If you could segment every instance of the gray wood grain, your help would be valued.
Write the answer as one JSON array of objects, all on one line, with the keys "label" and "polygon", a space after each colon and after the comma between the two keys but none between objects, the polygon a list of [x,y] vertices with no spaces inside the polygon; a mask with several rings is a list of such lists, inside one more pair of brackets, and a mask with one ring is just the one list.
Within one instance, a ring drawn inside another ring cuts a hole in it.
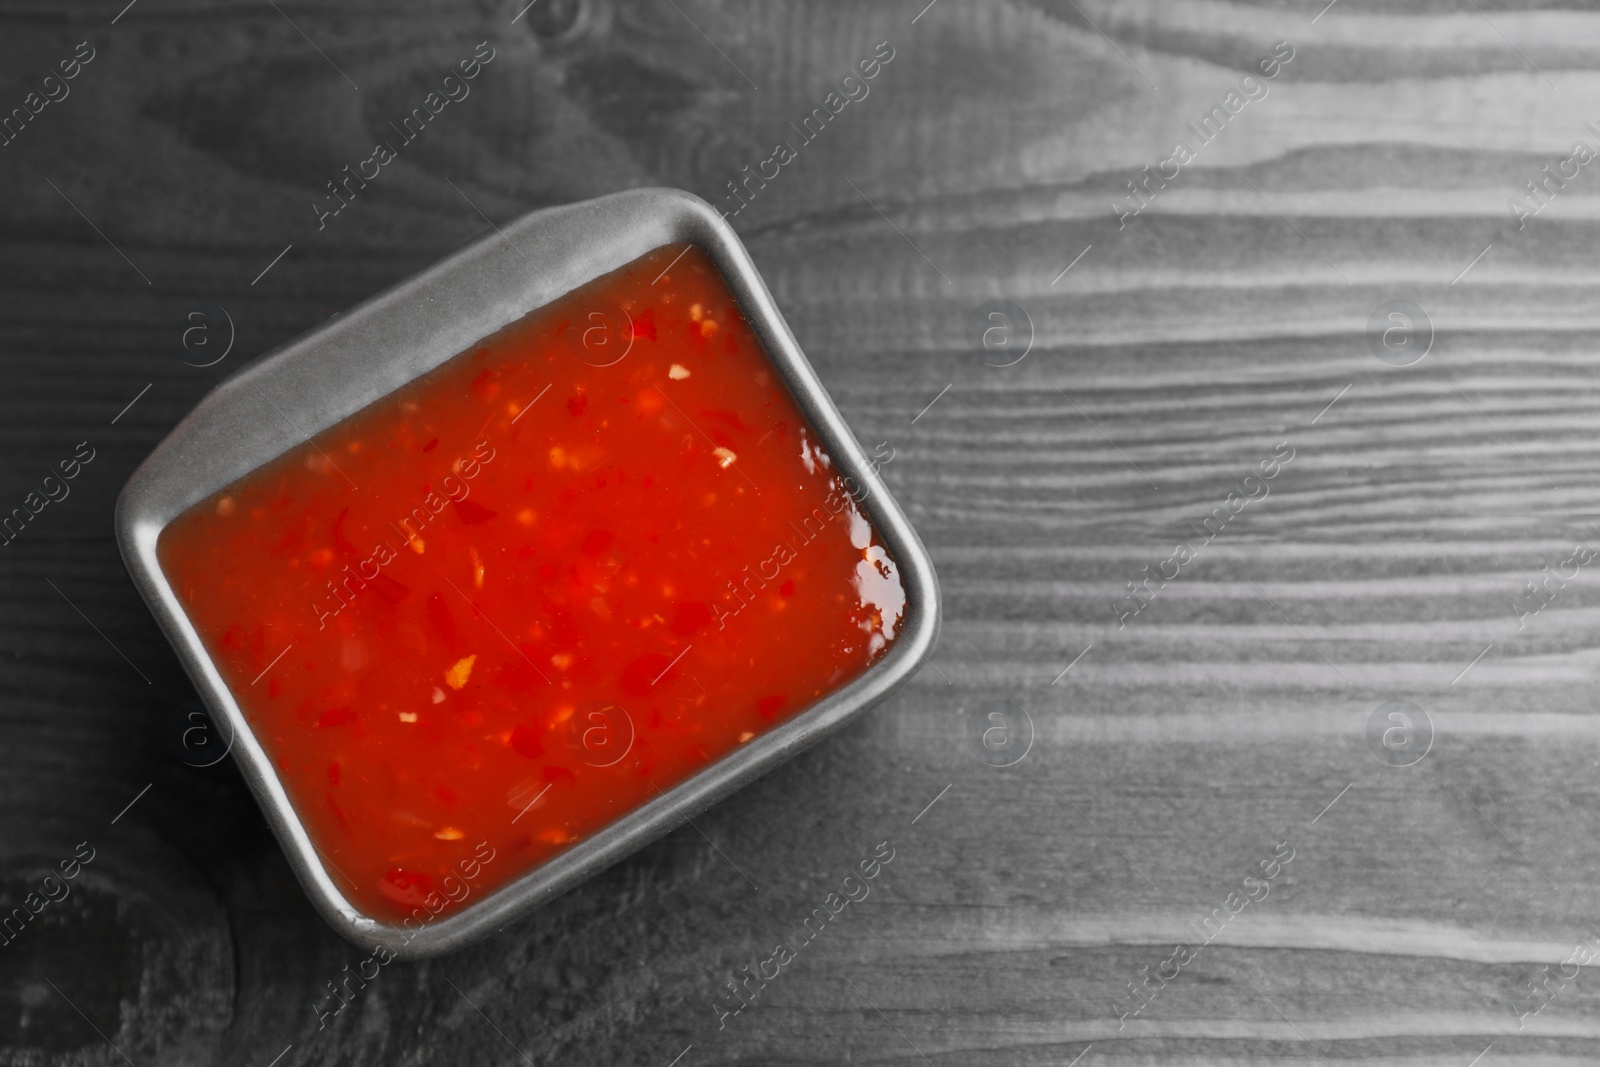
[{"label": "gray wood grain", "polygon": [[[83,40],[97,55],[0,156],[0,507],[10,508],[83,439],[99,451],[79,480],[0,553],[0,902],[11,908],[83,839],[100,850],[73,891],[0,950],[0,1063],[319,1063],[753,1063],[1120,1064],[1589,1062],[1600,1025],[1590,967],[1533,1002],[1528,987],[1597,935],[1594,680],[1600,665],[1600,597],[1586,568],[1519,630],[1512,603],[1580,543],[1597,544],[1594,346],[1600,172],[1587,165],[1520,231],[1505,201],[1582,141],[1599,150],[1600,15],[1567,5],[1179,2],[634,3],[442,4],[108,3],[16,4],[0,15],[0,106],[11,108]],[[121,570],[109,529],[115,492],[145,453],[224,374],[522,211],[641,184],[680,185],[715,202],[882,40],[896,50],[882,73],[732,219],[859,439],[896,449],[883,475],[935,554],[948,621],[930,666],[889,705],[686,828],[473,950],[424,964],[392,966],[321,1031],[311,1005],[357,955],[320,926],[231,767],[189,768],[171,756],[164,731],[189,688]],[[319,232],[311,202],[459,59],[487,39],[498,52],[482,76],[353,206]],[[719,993],[883,840],[897,851],[875,886],[720,1030]],[[1295,58],[1123,228],[1109,204],[1281,40]],[[1112,605],[1285,440],[1295,459],[1122,629]],[[1281,841],[1295,858],[1134,1018],[1127,984],[1159,966]],[[1368,349],[1368,317],[1394,298],[1425,308],[1435,339],[1420,364],[1389,367]],[[1026,308],[1036,336],[1020,364],[994,368],[968,342],[968,317],[990,299]],[[967,716],[998,699],[1028,712],[1035,739],[1015,766],[986,766],[967,743]],[[1402,698],[1424,710],[1435,739],[1414,767],[1381,764],[1366,739],[1373,710]],[[238,325],[234,353],[213,369],[186,366],[170,323],[202,300],[220,301]]]}]

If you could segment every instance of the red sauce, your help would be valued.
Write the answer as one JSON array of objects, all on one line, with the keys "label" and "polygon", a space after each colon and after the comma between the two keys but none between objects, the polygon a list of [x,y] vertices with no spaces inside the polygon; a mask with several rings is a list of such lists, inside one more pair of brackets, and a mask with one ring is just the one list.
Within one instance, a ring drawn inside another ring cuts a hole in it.
[{"label": "red sauce", "polygon": [[160,562],[345,897],[368,916],[390,921],[437,912],[452,874],[493,850],[476,886],[486,891],[526,873],[860,675],[894,641],[905,601],[896,566],[856,503],[865,487],[845,486],[704,252],[661,248],[539,310],[191,508],[161,533]]}]

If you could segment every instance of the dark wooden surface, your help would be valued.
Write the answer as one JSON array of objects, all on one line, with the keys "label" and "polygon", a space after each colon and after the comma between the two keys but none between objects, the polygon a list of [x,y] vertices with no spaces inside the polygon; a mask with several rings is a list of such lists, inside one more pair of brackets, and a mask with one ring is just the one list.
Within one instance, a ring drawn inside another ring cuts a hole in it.
[{"label": "dark wooden surface", "polygon": [[[1597,936],[1600,595],[1587,568],[1519,631],[1510,604],[1579,541],[1597,545],[1595,298],[1600,170],[1587,166],[1520,232],[1505,201],[1600,121],[1600,16],[1565,4],[1392,2],[1220,2],[1049,0],[743,4],[689,0],[521,2],[271,3],[39,0],[0,8],[0,108],[11,109],[83,40],[97,56],[0,157],[0,509],[15,506],[82,440],[97,458],[0,556],[0,901],[12,908],[83,840],[97,851],[73,888],[0,951],[0,1062],[11,1064],[671,1064],[1116,1064],[1594,1062],[1600,977],[1585,966],[1533,1017],[1528,987]],[[122,570],[111,535],[112,502],[130,470],[216,380],[521,211],[646,183],[680,186],[713,200],[884,39],[896,58],[734,221],[859,439],[897,450],[884,475],[931,549],[943,581],[946,627],[932,663],[887,705],[684,829],[479,946],[426,964],[392,965],[321,1031],[311,1005],[357,954],[315,918],[232,766],[190,768],[170,752],[167,726],[193,694]],[[731,970],[760,956],[881,840],[897,850],[875,887],[722,1031],[711,1007]],[[497,58],[361,199],[318,233],[311,205],[327,182],[485,39]],[[1107,202],[1282,39],[1296,58],[1121,231]],[[1125,630],[1110,605],[1283,440],[1296,458]],[[1113,1007],[1284,841],[1295,858],[1139,1016],[1120,1024]],[[1375,307],[1414,300],[1438,330],[1426,359],[1403,369],[1376,360],[1363,336]],[[1394,698],[1419,705],[1437,733],[1421,763],[1391,768],[1368,750],[1368,717]],[[1027,710],[1036,736],[1021,763],[988,767],[967,743],[966,716],[991,699]],[[989,367],[968,342],[968,315],[996,298],[1027,309],[1037,338],[1016,366]],[[187,366],[173,322],[216,300],[238,327],[231,355],[213,368]]]}]

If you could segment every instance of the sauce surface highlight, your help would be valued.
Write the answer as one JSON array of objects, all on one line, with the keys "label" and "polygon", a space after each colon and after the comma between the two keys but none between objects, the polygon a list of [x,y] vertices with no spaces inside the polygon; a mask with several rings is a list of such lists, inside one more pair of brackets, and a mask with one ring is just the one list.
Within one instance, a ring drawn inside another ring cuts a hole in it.
[{"label": "sauce surface highlight", "polygon": [[389,922],[426,922],[458,900],[463,870],[474,870],[474,898],[522,875],[857,677],[895,640],[906,603],[897,567],[856,502],[869,490],[840,478],[704,251],[662,247],[540,309],[187,510],[163,531],[157,547],[162,568],[268,756],[341,893],[366,915]]}]

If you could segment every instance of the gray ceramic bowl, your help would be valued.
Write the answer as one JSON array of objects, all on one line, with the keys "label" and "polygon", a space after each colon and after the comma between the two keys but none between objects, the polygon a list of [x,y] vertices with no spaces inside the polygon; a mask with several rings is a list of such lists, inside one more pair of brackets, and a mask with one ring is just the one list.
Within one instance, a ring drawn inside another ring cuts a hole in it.
[{"label": "gray ceramic bowl", "polygon": [[[709,204],[679,190],[643,189],[529,214],[268,355],[217,388],[161,443],[131,477],[117,501],[116,532],[126,567],[212,714],[234,738],[231,752],[315,906],[336,930],[358,944],[411,959],[449,951],[494,930],[623,858],[838,728],[890,693],[913,673],[936,640],[939,615],[937,582],[926,550],[876,474],[800,349],[737,235]],[[898,563],[907,598],[901,633],[886,655],[859,678],[539,867],[419,929],[407,929],[362,915],[342,894],[309,838],[274,769],[157,563],[156,542],[163,528],[187,508],[537,308],[657,247],[690,242],[704,249],[723,274],[764,348],[843,476],[868,489],[860,503]]]}]

